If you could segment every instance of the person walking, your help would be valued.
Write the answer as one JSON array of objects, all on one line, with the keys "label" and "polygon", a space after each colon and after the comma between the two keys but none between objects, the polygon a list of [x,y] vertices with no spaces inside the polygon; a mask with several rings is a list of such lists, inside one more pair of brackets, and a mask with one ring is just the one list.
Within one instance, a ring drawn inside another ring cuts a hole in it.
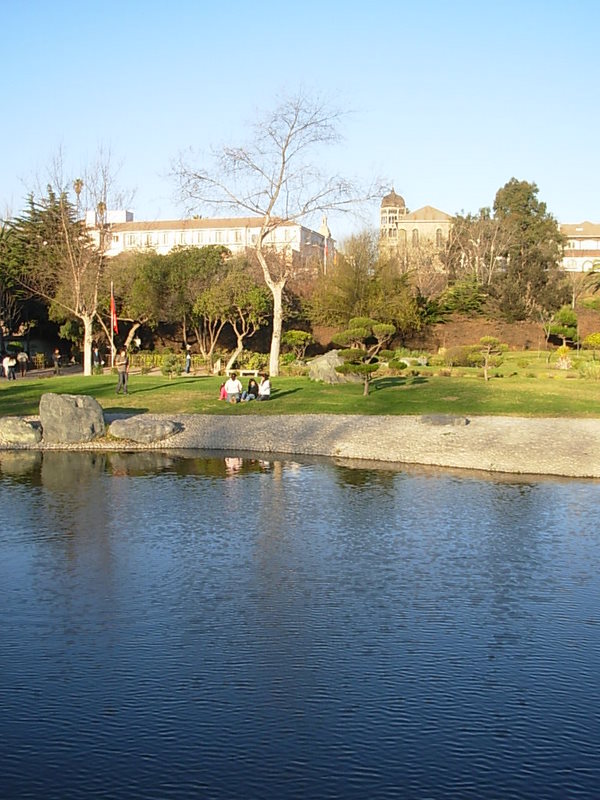
[{"label": "person walking", "polygon": [[128,380],[128,376],[129,360],[125,349],[123,347],[118,354],[114,362],[117,369],[118,377],[118,383],[116,391],[118,395],[122,389],[124,394],[128,394],[128,388],[127,384]]}]

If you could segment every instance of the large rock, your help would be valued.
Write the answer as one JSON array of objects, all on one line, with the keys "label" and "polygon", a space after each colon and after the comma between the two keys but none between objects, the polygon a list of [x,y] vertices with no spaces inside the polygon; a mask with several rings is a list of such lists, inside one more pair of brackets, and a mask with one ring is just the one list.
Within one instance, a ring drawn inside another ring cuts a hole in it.
[{"label": "large rock", "polygon": [[336,366],[340,366],[344,363],[337,350],[331,350],[324,354],[313,359],[308,366],[308,372],[310,380],[321,381],[330,384],[354,382],[358,383],[362,382],[361,377],[354,375],[345,375],[338,373],[335,369]]},{"label": "large rock", "polygon": [[96,400],[90,396],[46,393],[41,396],[39,411],[44,442],[51,443],[76,443],[87,442],[105,434],[105,426],[102,408]]},{"label": "large rock", "polygon": [[124,439],[146,444],[160,441],[169,437],[181,430],[181,425],[170,420],[158,419],[150,419],[142,417],[133,417],[125,419],[116,420],[110,424],[108,431],[109,435],[115,438]]},{"label": "large rock", "polygon": [[41,441],[42,435],[39,426],[20,417],[5,417],[0,419],[0,442],[7,445],[23,445],[36,444]]}]

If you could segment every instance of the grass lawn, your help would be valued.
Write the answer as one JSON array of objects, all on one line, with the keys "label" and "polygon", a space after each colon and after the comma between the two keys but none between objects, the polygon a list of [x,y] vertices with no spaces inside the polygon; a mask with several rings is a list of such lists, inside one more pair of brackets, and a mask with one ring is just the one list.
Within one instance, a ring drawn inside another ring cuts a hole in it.
[{"label": "grass lawn", "polygon": [[305,414],[309,413],[350,414],[384,414],[417,415],[431,413],[444,413],[466,415],[499,415],[569,417],[596,417],[600,415],[600,381],[580,378],[576,371],[555,370],[534,354],[511,354],[494,373],[498,375],[486,383],[476,368],[453,368],[448,376],[440,374],[440,368],[419,368],[418,375],[375,378],[369,396],[363,398],[362,385],[350,384],[331,386],[313,382],[303,377],[281,377],[273,380],[273,395],[270,402],[232,405],[218,400],[218,391],[222,379],[217,377],[182,377],[170,379],[156,375],[130,375],[130,395],[115,396],[116,376],[67,376],[18,379],[10,383],[5,379],[0,379],[0,416],[37,414],[41,393],[50,392],[92,395],[109,412],[123,411],[165,413],[238,414]]}]

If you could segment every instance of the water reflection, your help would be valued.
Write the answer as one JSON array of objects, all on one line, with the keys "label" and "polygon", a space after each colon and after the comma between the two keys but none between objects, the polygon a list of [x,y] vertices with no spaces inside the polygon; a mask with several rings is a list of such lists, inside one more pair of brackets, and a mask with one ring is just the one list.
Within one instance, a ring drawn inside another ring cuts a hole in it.
[{"label": "water reflection", "polygon": [[51,453],[0,453],[0,577],[4,592],[0,654],[0,739],[2,746],[1,797],[317,797],[321,798],[526,797],[534,793],[545,798],[594,797],[600,773],[595,754],[600,743],[600,728],[594,704],[600,660],[600,486],[597,482],[475,477],[457,472],[341,464],[332,461],[181,452]]}]

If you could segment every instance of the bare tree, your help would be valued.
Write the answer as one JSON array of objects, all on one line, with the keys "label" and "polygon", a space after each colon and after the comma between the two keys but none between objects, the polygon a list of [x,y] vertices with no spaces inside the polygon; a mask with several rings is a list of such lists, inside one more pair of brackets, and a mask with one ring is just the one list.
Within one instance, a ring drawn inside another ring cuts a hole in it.
[{"label": "bare tree", "polygon": [[[63,320],[75,317],[82,323],[84,332],[83,347],[84,375],[92,375],[93,322],[97,316],[100,284],[105,268],[109,232],[106,216],[109,202],[119,202],[120,197],[114,190],[114,178],[110,154],[100,149],[96,164],[84,172],[85,179],[79,177],[73,180],[65,178],[63,154],[59,151],[52,161],[49,169],[50,181],[45,191],[29,197],[29,205],[25,213],[11,222],[11,229],[18,246],[17,260],[20,264],[19,284],[28,291],[48,301],[51,313],[55,319]],[[82,219],[84,211],[93,209],[97,238],[93,237]]]},{"label": "bare tree", "polygon": [[[342,114],[320,101],[310,99],[301,94],[284,100],[253,125],[253,136],[248,144],[236,147],[226,146],[212,156],[210,168],[196,167],[181,157],[173,170],[183,197],[193,209],[204,206],[257,216],[261,219],[260,231],[253,247],[267,285],[273,296],[273,325],[269,369],[272,375],[278,375],[283,315],[283,291],[292,269],[291,259],[273,258],[272,234],[278,227],[291,222],[298,222],[329,210],[348,210],[361,198],[355,186],[340,176],[327,177],[316,168],[317,154],[321,146],[335,144],[340,138],[338,127]],[[363,194],[365,200],[369,193]]]}]

